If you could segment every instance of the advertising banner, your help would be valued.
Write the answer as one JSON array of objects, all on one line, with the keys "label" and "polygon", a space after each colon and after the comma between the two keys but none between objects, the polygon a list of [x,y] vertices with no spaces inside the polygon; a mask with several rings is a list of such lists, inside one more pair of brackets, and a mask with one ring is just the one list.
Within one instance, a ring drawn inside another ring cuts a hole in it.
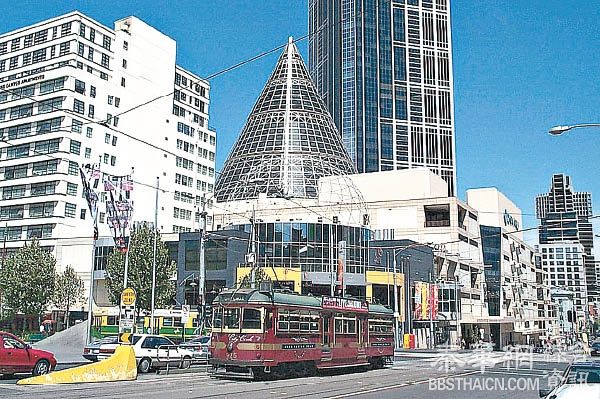
[{"label": "advertising banner", "polygon": [[429,284],[425,282],[421,283],[421,304],[422,302],[421,309],[422,309],[421,320],[426,320],[428,319],[429,311],[428,295],[429,291]]},{"label": "advertising banner", "polygon": [[421,284],[423,283],[416,281],[418,282],[414,282],[414,294],[413,298],[414,308],[414,319],[416,320],[420,320],[421,318],[422,311],[421,290]]}]

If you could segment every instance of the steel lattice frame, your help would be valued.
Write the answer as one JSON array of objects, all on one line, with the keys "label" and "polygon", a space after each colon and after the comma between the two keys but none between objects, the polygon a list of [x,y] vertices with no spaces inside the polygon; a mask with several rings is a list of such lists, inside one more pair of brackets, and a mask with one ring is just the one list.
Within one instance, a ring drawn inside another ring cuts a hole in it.
[{"label": "steel lattice frame", "polygon": [[259,193],[265,193],[269,196],[286,196],[296,198],[318,198],[318,179],[325,176],[354,174],[356,170],[342,143],[341,138],[325,105],[319,96],[310,78],[303,61],[295,45],[290,42],[280,57],[274,71],[266,84],[226,162],[216,184],[215,195],[218,202],[225,202],[258,198]]}]

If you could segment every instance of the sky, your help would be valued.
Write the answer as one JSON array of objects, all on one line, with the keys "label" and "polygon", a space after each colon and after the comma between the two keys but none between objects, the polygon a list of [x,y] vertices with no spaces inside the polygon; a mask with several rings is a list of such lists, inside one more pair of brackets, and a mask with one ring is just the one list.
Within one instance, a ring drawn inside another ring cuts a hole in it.
[{"label": "sky", "polygon": [[[554,125],[600,121],[600,0],[453,0],[451,12],[452,28],[458,196],[464,199],[467,188],[496,186],[523,210],[523,227],[536,226],[534,196],[548,191],[552,173],[571,174],[576,191],[592,191],[595,215],[600,212],[600,180],[598,176],[600,148],[600,128],[577,130],[560,137],[551,137],[545,132]],[[0,32],[4,33],[69,11],[78,10],[112,28],[115,20],[134,15],[176,40],[178,64],[200,76],[208,76],[256,55],[286,43],[288,36],[301,37],[307,33],[307,0],[237,0],[121,1],[27,0],[16,2],[0,0]],[[217,131],[217,170],[221,167],[275,64],[279,51],[212,79],[209,125]],[[307,42],[302,40],[297,46],[307,61]],[[535,243],[535,232],[525,236],[526,242]]]}]

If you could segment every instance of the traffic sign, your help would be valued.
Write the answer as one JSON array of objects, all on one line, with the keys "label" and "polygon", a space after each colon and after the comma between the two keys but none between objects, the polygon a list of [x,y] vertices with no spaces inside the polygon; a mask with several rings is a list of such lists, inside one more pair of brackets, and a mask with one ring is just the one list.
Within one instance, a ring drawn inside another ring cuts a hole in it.
[{"label": "traffic sign", "polygon": [[134,289],[132,288],[125,288],[122,292],[121,297],[121,301],[122,305],[129,306],[133,305],[135,303],[136,299],[136,293]]},{"label": "traffic sign", "polygon": [[119,333],[119,342],[127,344],[131,344],[131,337],[132,333],[126,332],[124,333]]}]

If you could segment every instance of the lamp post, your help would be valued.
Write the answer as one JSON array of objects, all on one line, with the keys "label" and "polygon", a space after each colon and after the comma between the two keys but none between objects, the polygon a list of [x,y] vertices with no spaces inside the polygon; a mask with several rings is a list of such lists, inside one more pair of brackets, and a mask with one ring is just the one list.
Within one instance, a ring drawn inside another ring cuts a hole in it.
[{"label": "lamp post", "polygon": [[563,125],[558,125],[553,127],[549,129],[548,133],[551,135],[557,136],[569,131],[573,129],[580,128],[596,127],[600,127],[600,123],[583,123],[585,124]]}]

